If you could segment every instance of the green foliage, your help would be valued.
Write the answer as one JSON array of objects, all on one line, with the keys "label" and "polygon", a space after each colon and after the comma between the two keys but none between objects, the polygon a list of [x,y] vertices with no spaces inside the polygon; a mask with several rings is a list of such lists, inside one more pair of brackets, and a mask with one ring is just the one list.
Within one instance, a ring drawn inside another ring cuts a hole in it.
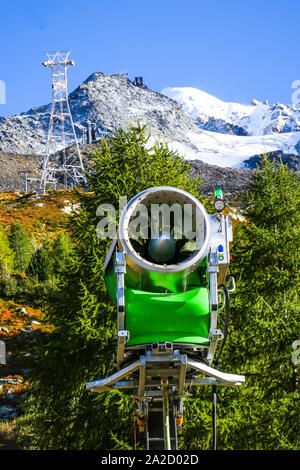
[{"label": "green foliage", "polygon": [[[235,227],[231,271],[237,282],[236,292],[232,297],[231,319],[228,340],[221,359],[220,370],[242,373],[246,376],[246,384],[238,388],[218,389],[218,449],[299,449],[299,422],[300,406],[297,385],[297,370],[291,360],[292,352],[292,343],[299,338],[299,249],[300,225],[299,204],[300,200],[298,179],[287,167],[281,164],[271,163],[265,156],[261,165],[254,174],[251,188],[243,203],[244,215],[249,222]],[[203,400],[211,399],[209,390],[199,391],[198,406],[191,398],[187,404],[189,418],[183,431],[182,444],[184,448],[209,448],[211,431],[207,423],[207,415],[210,411],[209,402],[203,410]]]},{"label": "green foliage", "polygon": [[132,398],[126,393],[114,392],[95,395],[85,389],[85,382],[113,373],[112,360],[116,345],[116,311],[107,294],[103,276],[103,266],[110,240],[100,240],[95,233],[99,219],[95,213],[100,203],[109,203],[118,208],[119,196],[126,196],[128,200],[140,191],[152,186],[167,185],[178,187],[198,195],[199,179],[193,182],[189,177],[187,164],[164,145],[156,144],[151,148],[146,147],[148,140],[144,127],[138,126],[126,131],[117,132],[111,139],[102,141],[94,156],[93,171],[88,178],[90,193],[83,193],[81,197],[81,213],[74,218],[72,238],[75,242],[70,265],[63,278],[60,291],[52,298],[47,310],[48,317],[55,328],[55,332],[45,337],[38,349],[39,358],[36,369],[32,370],[31,391],[24,407],[31,421],[22,430],[22,436],[32,435],[31,446],[43,449],[110,449],[133,445]]},{"label": "green foliage", "polygon": [[31,259],[27,268],[27,272],[30,276],[35,277],[41,282],[46,281],[50,278],[52,271],[52,260],[50,257],[49,250],[44,246],[40,247],[42,248],[37,249],[33,255],[32,255]]},{"label": "green foliage", "polygon": [[14,268],[14,253],[10,246],[9,240],[2,226],[0,226],[0,291],[2,295],[6,298],[10,298],[16,295],[19,291],[18,284],[17,280],[11,277],[11,273],[13,272]]},{"label": "green foliage", "polygon": [[14,263],[14,253],[11,249],[10,247],[9,240],[1,225],[0,226],[0,275],[1,279],[5,279],[13,269]]},{"label": "green foliage", "polygon": [[62,276],[67,270],[71,260],[70,260],[72,249],[72,244],[69,236],[64,232],[60,232],[57,237],[54,243],[51,257],[53,261],[53,270],[54,274],[58,276]]},{"label": "green foliage", "polygon": [[8,299],[15,298],[19,295],[22,290],[20,287],[19,282],[13,277],[7,276],[6,279],[2,279],[0,283],[0,288],[1,296]]},{"label": "green foliage", "polygon": [[34,244],[34,239],[30,238],[24,227],[19,223],[13,223],[11,227],[11,231],[9,239],[11,248],[15,254],[14,258],[15,264],[15,269],[22,272],[25,272],[29,264],[32,255],[35,249]]}]

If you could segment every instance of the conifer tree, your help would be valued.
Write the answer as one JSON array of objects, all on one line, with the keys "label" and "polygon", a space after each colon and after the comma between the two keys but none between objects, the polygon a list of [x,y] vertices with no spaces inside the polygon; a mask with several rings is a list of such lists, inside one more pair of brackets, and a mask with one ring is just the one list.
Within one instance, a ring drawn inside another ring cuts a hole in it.
[{"label": "conifer tree", "polygon": [[52,260],[49,251],[45,246],[41,246],[43,247],[38,248],[32,256],[26,271],[29,275],[37,277],[38,281],[41,282],[48,280],[50,278],[52,271]]},{"label": "conifer tree", "polygon": [[14,262],[14,253],[10,247],[10,245],[9,240],[3,228],[0,224],[0,275],[2,279],[3,279],[7,278],[8,274],[13,270]]},{"label": "conifer tree", "polygon": [[26,403],[26,411],[30,416],[30,430],[25,428],[25,436],[29,434],[34,437],[31,444],[43,449],[108,449],[124,447],[133,447],[132,399],[130,394],[117,391],[107,394],[93,394],[86,391],[85,382],[113,373],[112,360],[116,345],[116,309],[107,295],[103,275],[104,260],[111,240],[100,240],[95,231],[100,218],[96,214],[98,204],[108,202],[118,208],[119,196],[126,196],[128,200],[140,191],[152,186],[167,185],[178,187],[198,196],[199,180],[192,181],[188,172],[189,168],[178,155],[168,149],[165,145],[157,144],[150,148],[144,127],[138,126],[125,131],[119,131],[108,140],[103,140],[93,158],[93,172],[88,176],[89,192],[81,194],[81,212],[74,220],[72,237],[75,242],[71,266],[67,271],[60,291],[48,307],[47,316],[56,329],[39,348],[40,355],[33,373],[31,391]]},{"label": "conifer tree", "polygon": [[[292,361],[292,343],[299,338],[299,306],[300,254],[299,250],[300,234],[300,189],[298,177],[286,165],[269,161],[266,155],[254,175],[250,193],[244,202],[244,214],[251,222],[243,227],[240,240],[235,253],[235,270],[241,281],[236,296],[235,312],[237,322],[234,336],[237,340],[238,331],[243,330],[243,341],[236,350],[237,356],[243,363],[244,372],[249,374],[247,391],[257,428],[261,428],[259,434],[251,436],[254,448],[281,449],[300,448],[298,417],[300,413],[299,401],[297,397],[295,371]],[[234,355],[232,347],[228,352]]]},{"label": "conifer tree", "polygon": [[[296,369],[292,361],[292,343],[299,338],[299,267],[300,215],[299,211],[300,197],[298,177],[286,166],[280,163],[270,162],[266,155],[253,175],[251,187],[243,202],[243,214],[248,221],[244,224],[237,224],[234,231],[234,242],[232,253],[231,273],[235,277],[237,285],[236,292],[232,295],[229,334],[221,359],[220,369],[246,375],[246,383],[239,388],[219,388],[217,392],[218,398],[217,438],[218,449],[248,449],[252,450],[281,449],[299,449],[299,421],[300,409],[297,386]],[[187,403],[187,420],[183,438],[185,448],[208,448],[211,444],[211,422],[210,418],[211,400],[210,391],[199,392],[199,399]]]},{"label": "conifer tree", "polygon": [[70,262],[70,258],[72,250],[72,244],[70,238],[67,233],[61,231],[57,237],[54,243],[52,253],[53,265],[53,269],[54,273],[58,276],[62,276],[68,267]]},{"label": "conifer tree", "polygon": [[20,271],[25,272],[27,268],[34,250],[34,243],[32,237],[31,239],[22,224],[18,223],[13,223],[11,227],[11,232],[9,237],[11,249],[12,249],[15,255],[15,269]]}]

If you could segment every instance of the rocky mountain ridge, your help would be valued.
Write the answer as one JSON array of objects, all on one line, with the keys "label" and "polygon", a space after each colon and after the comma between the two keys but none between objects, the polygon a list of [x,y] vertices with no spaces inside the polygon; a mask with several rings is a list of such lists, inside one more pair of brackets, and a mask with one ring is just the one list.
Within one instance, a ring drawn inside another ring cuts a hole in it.
[{"label": "rocky mountain ridge", "polygon": [[[159,93],[133,83],[124,74],[106,75],[97,71],[91,75],[68,96],[76,132],[84,157],[88,159],[87,131],[88,125],[93,129],[96,140],[109,135],[119,128],[125,128],[138,121],[146,125],[151,136],[149,146],[156,140],[164,141],[173,150],[177,151],[186,160],[191,162],[191,174],[202,173],[205,191],[211,191],[215,178],[220,179],[229,191],[237,191],[246,185],[251,173],[263,153],[269,153],[271,158],[280,158],[296,172],[300,170],[300,127],[298,123],[296,110],[292,107],[278,104],[270,105],[254,101],[249,106],[236,103],[226,103],[202,91],[189,88],[168,88]],[[24,189],[24,170],[28,171],[28,178],[38,178],[45,150],[51,110],[51,104],[33,108],[19,115],[7,117],[0,117],[0,191],[19,190]],[[64,146],[69,147],[73,145],[73,140],[67,134],[65,144],[57,139],[51,149],[51,153],[56,153]],[[54,120],[54,133],[59,133],[59,121]],[[67,133],[71,130],[71,122],[65,121],[65,129]]]},{"label": "rocky mountain ridge", "polygon": [[[297,111],[291,106],[279,105],[269,105],[254,101],[251,106],[237,103],[226,103],[202,91],[189,88],[166,88],[159,93],[133,83],[124,74],[106,75],[100,72],[95,72],[69,95],[69,100],[78,140],[83,144],[86,140],[88,122],[93,127],[97,139],[111,133],[116,129],[127,127],[137,121],[147,124],[151,137],[150,145],[156,139],[166,142],[172,150],[176,150],[187,160],[200,160],[208,164],[221,167],[242,168],[248,159],[266,152],[280,152],[285,155],[293,155],[299,158],[300,144],[300,128],[297,117]],[[0,152],[5,153],[28,155],[42,155],[45,150],[51,108],[51,104],[34,108],[19,115],[0,118]],[[64,144],[58,140],[51,148],[51,153],[56,153]],[[72,145],[72,139],[66,136],[65,146]],[[54,133],[58,132],[58,122],[54,120]],[[70,131],[70,123],[65,121],[66,132]]]},{"label": "rocky mountain ridge", "polygon": [[[125,128],[138,120],[148,125],[149,132],[154,135],[169,140],[185,141],[186,132],[199,132],[193,122],[184,112],[181,105],[165,96],[144,87],[136,86],[122,74],[108,76],[101,73],[94,73],[69,95],[69,101],[77,136],[80,142],[85,142],[88,122],[92,124],[98,137],[103,134],[108,134],[119,128]],[[23,114],[10,117],[0,118],[0,152],[27,154],[44,154],[51,109],[51,104],[43,106],[34,108]],[[50,149],[53,153],[61,148],[59,142]],[[54,121],[54,133],[59,131],[59,121]],[[70,123],[66,120],[66,133],[71,131]],[[72,140],[66,136],[66,145],[73,144]]]}]

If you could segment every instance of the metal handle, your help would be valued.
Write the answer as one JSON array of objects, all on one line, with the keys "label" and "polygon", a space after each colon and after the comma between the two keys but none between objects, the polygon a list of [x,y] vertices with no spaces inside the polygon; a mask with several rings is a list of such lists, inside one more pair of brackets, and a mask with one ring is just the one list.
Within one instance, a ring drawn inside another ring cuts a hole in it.
[{"label": "metal handle", "polygon": [[[233,276],[230,276],[229,280],[226,284],[227,288],[228,288],[228,292],[230,292],[230,293],[235,291],[236,287],[235,281]],[[232,288],[230,290],[229,288],[230,284],[232,284]]]}]

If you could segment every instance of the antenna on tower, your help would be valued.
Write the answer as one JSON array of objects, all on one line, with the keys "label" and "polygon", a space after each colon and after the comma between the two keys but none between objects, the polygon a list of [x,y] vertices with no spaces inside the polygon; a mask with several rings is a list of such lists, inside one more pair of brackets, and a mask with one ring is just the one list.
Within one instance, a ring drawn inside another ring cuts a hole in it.
[{"label": "antenna on tower", "polygon": [[[55,189],[57,183],[63,184],[65,189],[76,186],[84,185],[86,182],[84,175],[84,169],[68,99],[67,86],[67,68],[74,65],[74,61],[69,58],[71,50],[63,51],[45,52],[48,59],[41,64],[51,69],[52,87],[52,106],[46,148],[43,162],[40,188],[44,193],[47,185],[52,185]],[[66,146],[71,143],[75,145],[75,149],[66,150]]]}]

